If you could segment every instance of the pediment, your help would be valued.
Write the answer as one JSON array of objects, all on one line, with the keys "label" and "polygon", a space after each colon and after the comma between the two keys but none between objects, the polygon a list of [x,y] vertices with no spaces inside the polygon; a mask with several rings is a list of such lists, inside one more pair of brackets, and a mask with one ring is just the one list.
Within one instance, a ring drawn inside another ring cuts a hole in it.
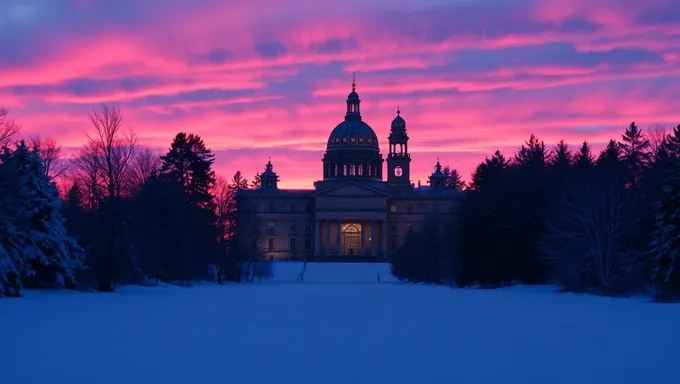
[{"label": "pediment", "polygon": [[388,196],[387,194],[379,190],[379,189],[353,182],[348,182],[348,183],[328,188],[319,191],[314,195],[321,197],[368,197],[372,196],[379,197]]}]

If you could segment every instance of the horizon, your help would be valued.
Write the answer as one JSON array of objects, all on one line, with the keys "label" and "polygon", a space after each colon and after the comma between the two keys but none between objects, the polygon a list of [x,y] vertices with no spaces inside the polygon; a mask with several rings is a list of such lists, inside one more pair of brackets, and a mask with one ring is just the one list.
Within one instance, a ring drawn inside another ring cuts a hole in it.
[{"label": "horizon", "polygon": [[[0,6],[0,38],[6,50],[0,61],[5,76],[0,81],[1,104],[22,127],[22,137],[38,134],[56,139],[69,155],[82,146],[92,129],[86,114],[104,103],[122,108],[125,130],[133,129],[142,142],[163,154],[178,131],[199,134],[215,154],[215,172],[228,180],[238,170],[250,181],[271,159],[282,188],[311,188],[321,177],[323,154],[329,134],[344,118],[345,102],[355,72],[363,119],[375,130],[384,157],[390,124],[399,106],[407,125],[412,163],[412,182],[425,184],[437,160],[458,170],[466,181],[476,166],[497,149],[509,158],[533,133],[549,147],[564,139],[574,150],[586,139],[597,152],[611,139],[618,140],[632,120],[647,132],[660,127],[670,129],[680,123],[680,3],[670,0],[653,0],[643,3],[615,0],[593,2],[545,0],[471,0],[454,2],[402,0],[388,2],[348,0],[340,4],[319,5],[308,0],[297,0],[282,8],[271,0],[236,0],[226,3],[215,0],[178,0],[173,2],[121,0],[114,6],[87,0],[22,1],[10,0]],[[249,11],[255,5],[261,12]]]}]

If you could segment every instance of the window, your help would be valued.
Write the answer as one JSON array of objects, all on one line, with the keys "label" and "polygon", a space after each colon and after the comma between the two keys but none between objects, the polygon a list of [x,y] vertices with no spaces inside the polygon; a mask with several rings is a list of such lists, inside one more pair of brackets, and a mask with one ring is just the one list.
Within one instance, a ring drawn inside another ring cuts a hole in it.
[{"label": "window", "polygon": [[363,176],[363,165],[358,165],[358,174],[359,176]]},{"label": "window", "polygon": [[297,224],[293,223],[291,224],[290,225],[290,231],[295,231],[296,229],[296,225]]},{"label": "window", "polygon": [[334,176],[338,176],[338,165],[335,165],[334,168]]},{"label": "window", "polygon": [[347,176],[347,165],[343,165],[343,176]]},{"label": "window", "polygon": [[306,224],[305,227],[305,234],[310,235],[312,234],[312,225],[308,224]]},{"label": "window", "polygon": [[406,223],[406,228],[408,232],[409,230],[409,232],[413,230],[412,224],[410,223]]},{"label": "window", "polygon": [[311,238],[306,238],[305,241],[305,250],[309,251],[310,249],[311,251],[311,242],[312,244]]},{"label": "window", "polygon": [[296,250],[296,238],[290,238],[289,245],[289,249],[291,252],[295,252]]},{"label": "window", "polygon": [[267,225],[267,229],[271,230],[275,229],[275,222],[273,221],[268,221]]},{"label": "window", "polygon": [[391,205],[390,208],[390,212],[397,212],[397,206],[395,205]]},{"label": "window", "polygon": [[275,211],[274,204],[272,204],[270,203],[268,207],[269,208],[269,212],[273,212]]},{"label": "window", "polygon": [[350,164],[350,174],[351,176],[355,176],[356,171],[355,166],[353,163],[351,166]]},{"label": "window", "polygon": [[407,205],[407,211],[408,213],[412,213],[414,210],[414,206],[412,204],[408,204],[410,205]]},{"label": "window", "polygon": [[290,212],[296,212],[296,206],[295,204],[291,204],[290,207]]},{"label": "window", "polygon": [[368,176],[371,176],[371,171],[372,167],[370,166],[368,166]]},{"label": "window", "polygon": [[269,251],[273,251],[274,249],[274,238],[269,237],[268,240],[267,248]]}]

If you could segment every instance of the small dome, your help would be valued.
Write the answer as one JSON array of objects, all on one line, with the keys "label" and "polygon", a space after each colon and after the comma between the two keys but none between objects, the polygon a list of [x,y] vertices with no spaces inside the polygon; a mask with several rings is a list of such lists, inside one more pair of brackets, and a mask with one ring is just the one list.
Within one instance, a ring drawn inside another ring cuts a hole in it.
[{"label": "small dome", "polygon": [[374,131],[368,124],[361,120],[345,120],[334,128],[329,137],[327,146],[327,150],[358,148],[363,148],[379,150],[377,135]]},{"label": "small dome", "polygon": [[347,98],[348,101],[359,101],[359,96],[357,92],[353,89],[349,94]]},{"label": "small dome", "polygon": [[397,115],[393,120],[391,124],[391,128],[394,129],[405,129],[406,127],[406,123],[404,119],[400,116],[400,110],[398,107],[397,114]]}]

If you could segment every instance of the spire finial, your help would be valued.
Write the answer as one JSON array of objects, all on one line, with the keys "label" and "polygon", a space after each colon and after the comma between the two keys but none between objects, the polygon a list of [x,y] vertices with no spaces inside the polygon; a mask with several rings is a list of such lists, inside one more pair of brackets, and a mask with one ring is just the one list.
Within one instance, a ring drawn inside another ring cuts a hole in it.
[{"label": "spire finial", "polygon": [[354,70],[353,75],[352,90],[354,91],[356,87],[356,70],[355,72]]},{"label": "spire finial", "polygon": [[400,107],[398,105],[397,113],[399,117],[400,114]]}]

